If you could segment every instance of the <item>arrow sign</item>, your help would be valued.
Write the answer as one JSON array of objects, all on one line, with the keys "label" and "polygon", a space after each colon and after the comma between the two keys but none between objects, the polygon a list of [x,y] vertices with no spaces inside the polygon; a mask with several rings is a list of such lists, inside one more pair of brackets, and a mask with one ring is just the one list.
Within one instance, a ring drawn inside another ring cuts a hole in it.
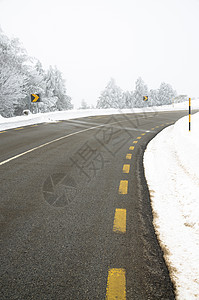
[{"label": "arrow sign", "polygon": [[143,100],[146,101],[148,101],[148,96],[143,96]]},{"label": "arrow sign", "polygon": [[31,94],[31,102],[35,102],[33,103],[37,102],[40,102],[40,95],[38,94]]}]

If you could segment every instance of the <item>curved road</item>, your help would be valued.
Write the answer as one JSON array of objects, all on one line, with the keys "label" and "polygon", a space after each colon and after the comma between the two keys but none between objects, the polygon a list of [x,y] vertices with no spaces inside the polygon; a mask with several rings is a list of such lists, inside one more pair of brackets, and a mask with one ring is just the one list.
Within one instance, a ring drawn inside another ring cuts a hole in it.
[{"label": "curved road", "polygon": [[144,175],[143,164],[143,154],[147,144],[158,132],[187,113],[181,111],[156,113],[103,116],[91,117],[8,130],[0,133],[0,175],[1,265],[0,271],[1,279],[0,299],[99,299],[174,299],[174,290],[153,227],[149,195]]}]

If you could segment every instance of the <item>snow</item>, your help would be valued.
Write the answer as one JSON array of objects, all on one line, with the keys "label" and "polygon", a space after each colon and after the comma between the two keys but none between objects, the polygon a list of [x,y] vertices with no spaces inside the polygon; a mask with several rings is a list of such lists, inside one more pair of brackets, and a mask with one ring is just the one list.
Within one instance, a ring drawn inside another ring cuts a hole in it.
[{"label": "snow", "polygon": [[[199,113],[192,115],[191,132],[188,131],[188,116],[179,120],[172,126],[168,127],[159,133],[148,145],[144,157],[145,174],[149,187],[154,218],[154,226],[162,248],[170,273],[173,282],[176,288],[176,299],[185,300],[199,299],[199,204],[198,198],[199,194],[199,135],[198,131],[199,127]],[[139,109],[127,109],[123,110],[111,109],[75,110],[57,112],[32,114],[18,117],[8,118],[4,118],[0,116],[0,131],[8,129],[42,123],[56,122],[60,120],[65,120],[84,117],[125,113],[155,112],[160,111],[188,110],[188,101],[178,104]],[[192,100],[192,109],[199,109],[199,100]]]},{"label": "snow", "polygon": [[[106,115],[126,113],[134,113],[149,112],[166,111],[181,110],[188,109],[188,101],[181,103],[177,103],[173,105],[159,106],[155,107],[127,109],[91,109],[73,110],[53,112],[33,114],[15,117],[9,118],[4,118],[0,115],[0,130],[5,130],[14,128],[42,123],[46,123],[55,122],[61,120],[67,120],[76,118],[93,116]],[[199,109],[199,100],[192,100],[192,109]]]},{"label": "snow", "polygon": [[188,131],[188,116],[182,118],[173,125],[165,129],[156,136],[148,145],[144,155],[144,161],[145,173],[150,192],[154,221],[154,226],[159,240],[162,247],[172,280],[176,288],[176,299],[185,300],[199,299],[199,198],[199,113],[192,115],[191,132]]}]

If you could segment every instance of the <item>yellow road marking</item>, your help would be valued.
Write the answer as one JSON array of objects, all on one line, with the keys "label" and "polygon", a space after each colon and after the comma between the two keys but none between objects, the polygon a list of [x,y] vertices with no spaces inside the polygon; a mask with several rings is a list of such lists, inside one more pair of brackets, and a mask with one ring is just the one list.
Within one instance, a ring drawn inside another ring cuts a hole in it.
[{"label": "yellow road marking", "polygon": [[129,149],[130,150],[134,150],[135,147],[134,146],[130,146]]},{"label": "yellow road marking", "polygon": [[131,159],[132,157],[132,153],[131,155],[130,153],[126,155],[126,159]]},{"label": "yellow road marking", "polygon": [[21,130],[25,128],[22,127],[20,128],[16,128],[13,130]]},{"label": "yellow road marking", "polygon": [[135,144],[139,141],[133,141],[134,145]]},{"label": "yellow road marking", "polygon": [[114,232],[125,233],[126,233],[126,209],[117,209],[116,207],[115,213],[113,229]]},{"label": "yellow road marking", "polygon": [[143,136],[147,133],[143,133],[141,135]]},{"label": "yellow road marking", "polygon": [[111,268],[113,269],[109,269],[108,274],[107,286],[106,295],[106,300],[117,300],[115,299],[122,300],[126,300],[126,274],[125,269],[119,268]]},{"label": "yellow road marking", "polygon": [[123,167],[123,173],[129,173],[130,169],[130,165],[128,164],[124,164]]},{"label": "yellow road marking", "polygon": [[30,127],[36,127],[40,125],[38,125],[33,125]]},{"label": "yellow road marking", "polygon": [[7,131],[5,131],[0,131],[0,133],[3,133]]},{"label": "yellow road marking", "polygon": [[157,128],[159,128],[159,126],[154,127]]},{"label": "yellow road marking", "polygon": [[151,128],[151,130],[154,130],[156,128]]},{"label": "yellow road marking", "polygon": [[141,139],[141,137],[137,137],[137,139]]},{"label": "yellow road marking", "polygon": [[127,194],[128,192],[128,180],[121,180],[120,183],[119,190],[119,194]]}]

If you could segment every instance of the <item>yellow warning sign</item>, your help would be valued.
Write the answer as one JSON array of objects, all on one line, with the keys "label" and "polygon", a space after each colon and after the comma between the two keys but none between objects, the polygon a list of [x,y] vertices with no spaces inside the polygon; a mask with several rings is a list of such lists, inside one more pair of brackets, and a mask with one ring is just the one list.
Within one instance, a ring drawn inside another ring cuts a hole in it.
[{"label": "yellow warning sign", "polygon": [[38,94],[31,94],[31,102],[40,102],[40,95]]}]

